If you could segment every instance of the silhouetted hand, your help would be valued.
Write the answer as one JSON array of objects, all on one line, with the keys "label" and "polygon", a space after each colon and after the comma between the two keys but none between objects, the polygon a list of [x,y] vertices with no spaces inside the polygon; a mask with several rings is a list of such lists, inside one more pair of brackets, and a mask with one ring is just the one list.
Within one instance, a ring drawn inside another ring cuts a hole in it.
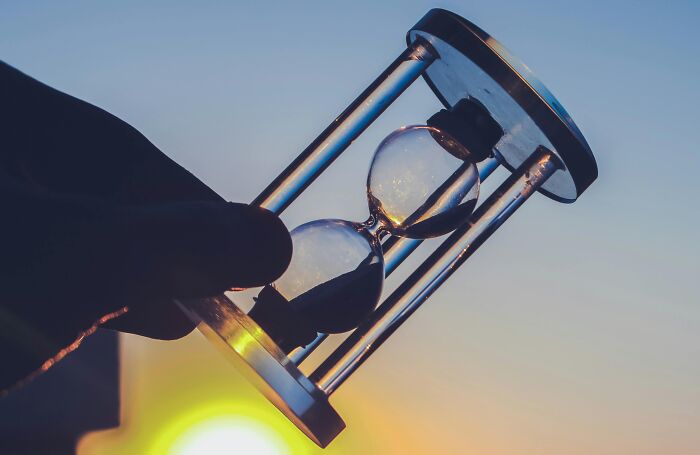
[{"label": "silhouetted hand", "polygon": [[211,296],[230,288],[262,285],[276,279],[287,267],[291,254],[291,238],[281,221],[268,211],[243,204],[228,203],[161,152],[134,128],[99,108],[49,88],[0,61],[0,271],[0,391],[47,365],[100,319],[127,306],[129,312],[105,324],[110,328],[162,339],[174,339],[189,333],[194,326],[175,305],[172,299]]}]

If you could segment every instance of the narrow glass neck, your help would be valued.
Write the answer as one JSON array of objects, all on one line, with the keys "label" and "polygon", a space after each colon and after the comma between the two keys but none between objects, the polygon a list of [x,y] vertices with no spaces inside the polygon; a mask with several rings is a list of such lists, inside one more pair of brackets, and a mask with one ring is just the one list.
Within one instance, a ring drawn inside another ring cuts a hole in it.
[{"label": "narrow glass neck", "polygon": [[369,218],[365,222],[361,224],[362,227],[368,234],[379,242],[385,237],[389,234],[389,232],[385,223],[383,223],[382,219],[374,214],[370,214]]}]

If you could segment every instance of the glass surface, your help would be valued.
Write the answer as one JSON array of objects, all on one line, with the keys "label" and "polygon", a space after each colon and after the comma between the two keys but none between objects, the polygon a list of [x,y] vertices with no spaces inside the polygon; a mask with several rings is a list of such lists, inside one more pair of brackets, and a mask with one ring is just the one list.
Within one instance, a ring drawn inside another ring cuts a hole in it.
[{"label": "glass surface", "polygon": [[473,211],[479,192],[479,176],[475,165],[467,160],[469,153],[463,146],[438,129],[427,126],[410,126],[398,130],[389,135],[379,146],[374,156],[367,181],[367,192],[371,211],[392,235],[413,238],[428,238],[442,235],[452,230]]},{"label": "glass surface", "polygon": [[[410,32],[412,41],[420,37],[430,42],[440,56],[425,72],[447,103],[451,106],[469,95],[482,103],[506,133],[495,147],[511,169],[519,167],[540,144],[558,155],[558,151],[547,136],[524,109],[515,100],[509,91],[501,85],[463,53],[439,38],[428,33],[414,30]],[[568,201],[574,201],[578,196],[576,187],[572,177],[566,169],[559,169],[542,185],[542,189]],[[573,125],[560,104],[550,101],[554,98],[550,94],[546,102]],[[528,70],[530,84],[534,78]],[[518,69],[527,67],[521,64]]]},{"label": "glass surface", "polygon": [[381,294],[384,273],[381,249],[377,240],[360,225],[341,220],[329,219],[309,222],[292,230],[293,252],[291,263],[281,278],[271,285],[296,308],[302,315],[310,320],[316,331],[327,333],[343,332],[351,329],[372,311]]},{"label": "glass surface", "polygon": [[317,333],[341,333],[357,327],[374,309],[380,299],[384,276],[384,265],[380,240],[388,234],[413,238],[426,238],[441,235],[452,230],[472,213],[479,193],[479,173],[468,152],[462,145],[437,128],[426,126],[409,126],[395,131],[382,141],[375,152],[367,179],[367,191],[370,213],[368,220],[360,224],[336,219],[317,220],[302,225],[292,231],[293,251],[291,262],[284,274],[260,293],[254,307],[249,314],[287,351],[308,342]]}]

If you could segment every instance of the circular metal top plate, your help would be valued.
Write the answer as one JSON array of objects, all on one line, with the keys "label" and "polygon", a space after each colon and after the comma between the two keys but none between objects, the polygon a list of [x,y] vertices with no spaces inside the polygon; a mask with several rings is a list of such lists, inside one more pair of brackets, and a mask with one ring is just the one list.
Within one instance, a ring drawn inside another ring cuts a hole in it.
[{"label": "circular metal top plate", "polygon": [[253,319],[249,317],[225,296],[221,296],[178,303],[190,318],[198,324],[198,329],[230,359],[241,373],[274,405],[308,437],[321,447],[326,447],[345,427],[345,423],[329,403],[326,395],[294,365],[284,353]]},{"label": "circular metal top plate", "polygon": [[512,55],[497,41],[475,25],[460,16],[445,10],[432,9],[406,34],[409,45],[420,38],[430,43],[439,56],[425,71],[424,78],[441,102],[448,108],[467,96],[475,97],[486,107],[506,133],[495,147],[507,167],[512,170],[516,168],[541,144],[560,156],[566,168],[559,170],[546,181],[540,191],[559,202],[573,202],[597,177],[597,166],[593,155],[585,139],[565,109],[521,61]]}]

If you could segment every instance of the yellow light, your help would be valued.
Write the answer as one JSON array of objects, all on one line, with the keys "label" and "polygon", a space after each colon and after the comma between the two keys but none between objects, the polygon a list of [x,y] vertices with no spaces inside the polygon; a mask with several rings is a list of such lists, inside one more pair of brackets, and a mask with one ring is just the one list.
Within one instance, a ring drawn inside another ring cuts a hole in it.
[{"label": "yellow light", "polygon": [[160,421],[149,437],[149,450],[142,452],[148,455],[229,455],[233,453],[249,453],[257,455],[289,455],[306,454],[307,450],[302,446],[313,445],[275,409],[268,406],[261,407],[243,403],[210,402],[201,404],[169,419]]},{"label": "yellow light", "polygon": [[[309,455],[321,451],[309,440],[232,367],[230,363],[197,331],[184,339],[166,343],[133,336],[123,336],[122,343],[123,361],[121,373],[122,400],[121,425],[116,428],[88,434],[80,439],[77,455],[179,455],[190,454],[215,455],[219,453]],[[253,441],[263,439],[256,434],[273,443],[274,451],[269,451],[261,442],[260,449],[246,451]],[[222,451],[214,442],[224,440],[225,435],[227,451]],[[189,439],[198,441],[199,448],[183,452],[185,447],[197,446]]]},{"label": "yellow light", "polygon": [[259,455],[287,455],[291,453],[278,435],[269,428],[253,420],[238,416],[221,416],[206,420],[188,429],[176,439],[169,450],[167,455],[221,455],[234,453],[249,453]]}]

